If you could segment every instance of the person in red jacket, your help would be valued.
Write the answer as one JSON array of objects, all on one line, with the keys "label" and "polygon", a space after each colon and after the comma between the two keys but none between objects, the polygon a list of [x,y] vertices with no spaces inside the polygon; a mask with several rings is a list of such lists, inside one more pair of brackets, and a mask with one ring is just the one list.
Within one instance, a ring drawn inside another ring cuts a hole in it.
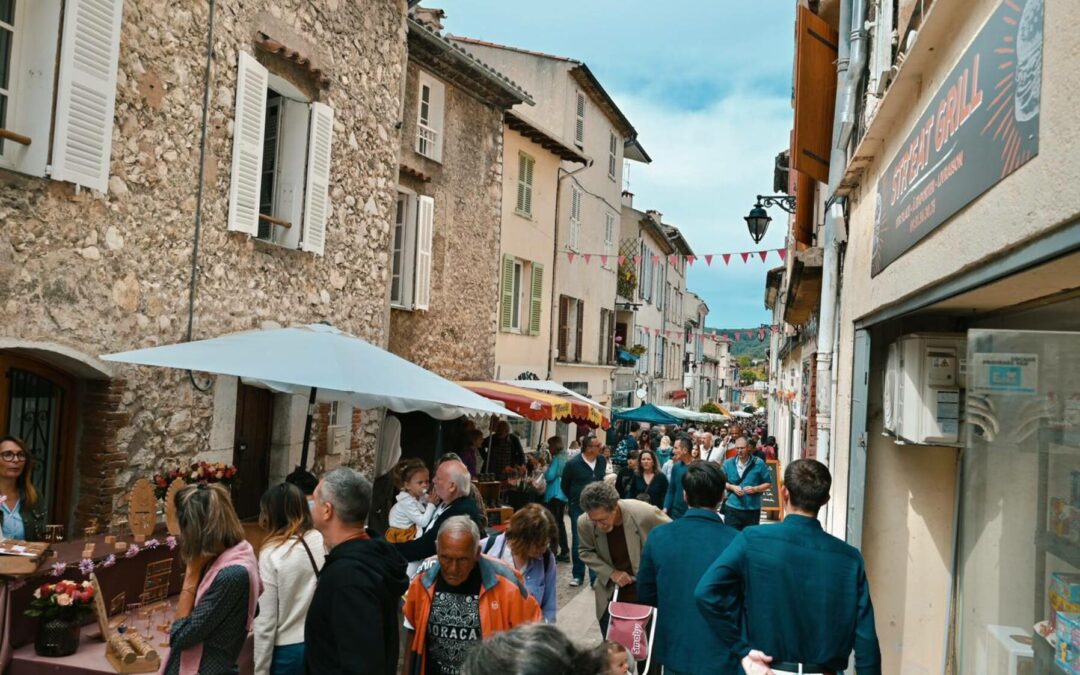
[{"label": "person in red jacket", "polygon": [[467,516],[453,516],[441,525],[437,540],[437,556],[426,560],[409,586],[403,610],[409,652],[403,664],[402,675],[451,675],[459,673],[470,649],[486,638],[519,625],[541,621],[542,615],[537,599],[530,596],[520,575],[497,560],[481,556],[479,527]]}]

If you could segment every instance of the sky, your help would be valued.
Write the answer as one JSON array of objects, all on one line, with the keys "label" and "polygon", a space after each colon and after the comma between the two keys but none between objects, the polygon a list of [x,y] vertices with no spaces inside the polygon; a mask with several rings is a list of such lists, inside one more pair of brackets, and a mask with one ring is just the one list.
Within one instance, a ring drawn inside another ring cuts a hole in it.
[{"label": "sky", "polygon": [[[776,208],[769,211],[774,220],[760,246],[753,243],[743,219],[753,205],[755,194],[772,194],[774,157],[788,146],[792,122],[791,85],[795,0],[711,0],[707,2],[668,3],[657,0],[545,0],[539,4],[516,0],[425,0],[422,5],[444,9],[446,32],[574,58],[587,64],[636,128],[641,142],[653,160],[651,166],[628,161],[628,189],[634,193],[635,208],[660,210],[666,223],[678,226],[697,255],[783,248],[786,214]],[[700,257],[691,268],[687,285],[709,305],[708,327],[752,327],[772,321],[763,303],[766,271],[782,263],[774,251],[764,264],[756,255],[745,265],[737,255],[726,268],[718,257],[709,268]]]}]

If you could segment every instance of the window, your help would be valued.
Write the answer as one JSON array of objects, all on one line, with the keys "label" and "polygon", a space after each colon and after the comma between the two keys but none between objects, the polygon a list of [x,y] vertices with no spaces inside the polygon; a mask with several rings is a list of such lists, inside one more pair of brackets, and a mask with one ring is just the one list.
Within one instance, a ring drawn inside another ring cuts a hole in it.
[{"label": "window", "polygon": [[652,252],[643,241],[641,244],[641,267],[639,283],[639,290],[641,298],[647,302],[651,302],[653,297],[653,281],[655,265],[652,259]]},{"label": "window", "polygon": [[530,293],[532,284],[527,282],[527,266],[531,267],[527,262],[508,256],[503,256],[502,263],[500,318],[500,327],[501,331],[522,332],[522,324],[528,325],[530,316],[522,317],[522,308],[530,306],[530,297],[522,297],[526,293]]},{"label": "window", "polygon": [[559,310],[558,360],[565,362],[581,362],[584,318],[584,303],[580,300],[563,295],[560,297]]},{"label": "window", "polygon": [[604,250],[606,254],[610,256],[615,255],[615,226],[616,218],[614,214],[610,211],[605,214],[605,246]]},{"label": "window", "polygon": [[614,311],[606,309],[602,309],[600,319],[600,340],[598,356],[598,363],[605,364],[614,364],[615,315]]},{"label": "window", "polygon": [[609,138],[608,176],[611,180],[616,180],[617,174],[617,154],[618,142],[615,133],[610,131]]},{"label": "window", "polygon": [[245,51],[239,54],[233,142],[233,158],[230,186],[228,228],[280,245],[322,255],[329,212],[329,189],[334,112],[328,105],[309,101],[295,85],[275,75]]},{"label": "window", "polygon": [[654,375],[663,378],[664,376],[665,356],[665,349],[664,338],[657,334],[655,337],[655,350],[654,371]]},{"label": "window", "polygon": [[585,116],[586,104],[585,95],[579,91],[576,95],[575,135],[575,144],[579,147],[583,147],[584,143],[585,123]]},{"label": "window", "polygon": [[424,72],[419,72],[419,94],[416,148],[417,153],[438,162],[442,161],[442,139],[445,89],[443,83]]},{"label": "window", "polygon": [[578,251],[580,238],[582,203],[582,194],[581,190],[576,184],[572,184],[571,189],[569,248],[574,251]]},{"label": "window", "polygon": [[119,0],[0,0],[0,128],[7,132],[0,142],[0,167],[35,176],[45,176],[101,191],[108,187],[123,1]]},{"label": "window", "polygon": [[521,215],[532,217],[533,176],[535,161],[532,157],[522,151],[519,155],[518,181],[516,211]]},{"label": "window", "polygon": [[[648,350],[639,357],[637,364],[637,371],[642,374],[647,374],[648,368],[649,351]],[[649,344],[648,334],[644,328],[638,327],[636,330],[636,339],[635,344],[639,344],[644,346],[647,348]]]},{"label": "window", "polygon": [[418,196],[406,191],[399,190],[396,204],[391,269],[391,306],[400,309],[428,309],[430,294],[434,208],[434,200],[427,196]]}]

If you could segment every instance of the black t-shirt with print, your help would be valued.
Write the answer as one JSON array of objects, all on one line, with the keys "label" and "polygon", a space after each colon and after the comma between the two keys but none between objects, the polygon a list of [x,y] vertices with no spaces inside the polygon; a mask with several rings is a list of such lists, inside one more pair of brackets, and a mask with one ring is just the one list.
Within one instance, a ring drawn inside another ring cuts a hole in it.
[{"label": "black t-shirt with print", "polygon": [[479,610],[479,598],[481,587],[481,577],[478,564],[463,584],[456,587],[449,585],[440,574],[437,580],[425,638],[426,654],[425,675],[453,675],[460,672],[465,656],[474,644],[482,640]]}]

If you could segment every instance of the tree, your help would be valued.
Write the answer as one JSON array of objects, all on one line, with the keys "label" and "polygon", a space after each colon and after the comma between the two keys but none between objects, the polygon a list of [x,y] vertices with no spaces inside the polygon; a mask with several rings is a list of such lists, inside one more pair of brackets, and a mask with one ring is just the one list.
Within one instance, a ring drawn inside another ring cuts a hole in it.
[{"label": "tree", "polygon": [[741,369],[745,369],[750,368],[753,364],[752,358],[748,355],[742,355],[737,357],[736,361],[738,365]]}]

